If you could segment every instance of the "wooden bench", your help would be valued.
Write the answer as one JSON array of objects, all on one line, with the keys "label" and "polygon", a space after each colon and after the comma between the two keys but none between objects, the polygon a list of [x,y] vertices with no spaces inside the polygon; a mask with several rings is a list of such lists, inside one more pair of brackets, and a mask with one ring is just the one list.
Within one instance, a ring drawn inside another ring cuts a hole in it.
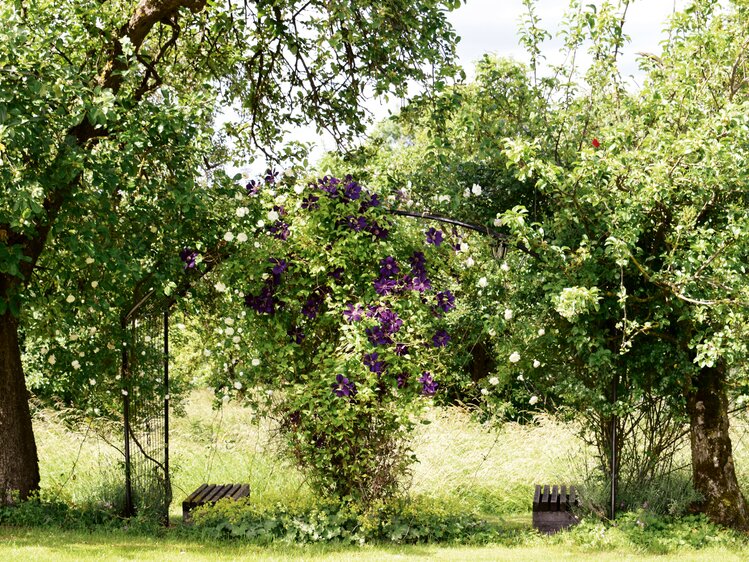
[{"label": "wooden bench", "polygon": [[249,496],[250,490],[249,484],[228,484],[224,485],[210,484],[203,484],[191,494],[183,501],[183,521],[188,524],[191,520],[190,512],[197,507],[208,504],[213,504],[222,499],[226,498],[230,498],[234,500]]},{"label": "wooden bench", "polygon": [[552,534],[576,524],[580,521],[572,511],[578,505],[578,498],[575,486],[570,486],[568,491],[567,486],[536,485],[533,503],[533,527],[546,534]]}]

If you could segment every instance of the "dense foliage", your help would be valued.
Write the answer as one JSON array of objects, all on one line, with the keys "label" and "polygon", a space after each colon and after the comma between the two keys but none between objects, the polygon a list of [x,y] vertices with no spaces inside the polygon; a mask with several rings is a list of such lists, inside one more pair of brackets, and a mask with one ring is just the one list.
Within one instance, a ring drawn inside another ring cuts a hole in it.
[{"label": "dense foliage", "polygon": [[[115,368],[121,346],[127,344],[120,327],[129,310],[148,293],[178,293],[179,253],[189,240],[193,250],[200,250],[205,264],[218,261],[233,188],[222,168],[234,159],[248,161],[259,147],[270,156],[303,156],[298,145],[278,145],[288,125],[312,121],[342,140],[362,131],[365,122],[359,105],[366,93],[404,92],[409,80],[430,78],[439,84],[455,71],[449,64],[455,37],[445,20],[445,11],[460,5],[457,0],[329,2],[321,1],[207,2],[203,0],[122,0],[102,3],[68,0],[61,2],[4,2],[0,12],[0,227],[0,415],[11,422],[0,427],[0,501],[11,501],[10,489],[26,495],[38,485],[38,469],[20,350],[26,351],[26,366],[36,371],[32,386],[42,394],[79,407],[114,408],[122,383]],[[218,107],[235,107],[236,115],[220,128]]]}]

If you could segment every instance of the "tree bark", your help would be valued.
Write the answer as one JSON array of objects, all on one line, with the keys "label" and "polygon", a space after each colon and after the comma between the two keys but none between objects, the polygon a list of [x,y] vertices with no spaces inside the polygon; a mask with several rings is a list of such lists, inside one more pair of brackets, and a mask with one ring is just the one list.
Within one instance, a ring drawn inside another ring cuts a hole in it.
[{"label": "tree bark", "polygon": [[694,486],[703,497],[700,508],[710,519],[716,523],[742,530],[749,530],[749,509],[739,486],[736,475],[729,432],[728,402],[726,387],[726,367],[720,364],[714,367],[702,369],[692,382],[692,389],[687,398],[687,408],[690,421],[690,433]]},{"label": "tree bark", "polygon": [[32,424],[18,338],[18,320],[7,310],[0,318],[0,445],[0,505],[6,505],[28,497],[30,493],[38,489],[40,480],[37,453]]}]

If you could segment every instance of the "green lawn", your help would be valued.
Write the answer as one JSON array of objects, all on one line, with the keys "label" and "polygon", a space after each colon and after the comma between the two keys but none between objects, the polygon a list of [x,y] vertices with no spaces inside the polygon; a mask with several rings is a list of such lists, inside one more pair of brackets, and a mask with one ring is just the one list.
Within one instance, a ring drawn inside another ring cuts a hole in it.
[{"label": "green lawn", "polygon": [[266,547],[234,543],[212,543],[187,540],[172,536],[153,537],[111,532],[90,533],[35,529],[17,529],[0,527],[0,556],[3,560],[14,561],[36,560],[57,562],[87,560],[113,561],[118,560],[168,561],[241,560],[283,561],[302,560],[350,561],[411,560],[451,560],[480,561],[511,560],[515,561],[532,560],[551,561],[563,559],[574,560],[580,559],[614,561],[638,560],[681,561],[695,560],[714,561],[746,560],[749,556],[749,548],[744,547],[728,550],[720,548],[708,548],[700,550],[683,549],[668,555],[641,553],[629,548],[618,547],[601,551],[562,543],[555,539],[537,538],[537,544],[516,547],[496,546],[468,547],[428,546],[369,546],[359,547],[317,546],[310,547],[277,545]]}]

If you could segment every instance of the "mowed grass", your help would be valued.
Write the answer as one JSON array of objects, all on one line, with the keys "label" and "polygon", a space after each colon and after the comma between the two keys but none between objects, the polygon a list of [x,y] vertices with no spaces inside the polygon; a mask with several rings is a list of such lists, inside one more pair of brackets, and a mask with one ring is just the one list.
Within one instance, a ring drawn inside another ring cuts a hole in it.
[{"label": "mowed grass", "polygon": [[[249,410],[231,403],[214,410],[211,393],[203,391],[193,393],[183,408],[188,415],[172,417],[171,437],[174,498],[172,508],[173,528],[150,534],[134,529],[74,531],[40,527],[26,528],[0,527],[0,555],[9,560],[402,560],[652,560],[749,560],[749,543],[742,538],[694,550],[685,544],[647,544],[624,529],[600,526],[547,538],[532,531],[530,510],[534,483],[575,482],[580,459],[589,455],[571,427],[544,416],[531,425],[505,424],[500,430],[479,424],[460,408],[432,408],[427,417],[430,423],[419,427],[412,446],[418,459],[408,482],[410,493],[460,501],[469,510],[476,510],[507,527],[509,539],[501,544],[482,546],[427,545],[423,546],[376,545],[354,546],[329,545],[300,546],[278,543],[263,547],[242,542],[214,541],[185,533],[180,527],[181,499],[203,482],[246,482],[251,484],[253,501],[274,503],[300,499],[315,501],[303,477],[290,463],[278,459],[271,426],[254,418]],[[43,495],[48,498],[56,497],[77,505],[109,506],[122,488],[121,454],[114,447],[121,447],[117,433],[101,437],[93,427],[70,431],[55,412],[43,411],[34,421],[41,463]],[[737,468],[742,476],[749,474],[749,441],[746,423],[737,419],[733,425]]]},{"label": "mowed grass", "polygon": [[532,537],[526,544],[515,546],[490,545],[477,547],[429,545],[406,546],[392,545],[341,546],[328,544],[299,546],[282,544],[259,546],[250,544],[188,540],[167,534],[158,537],[110,532],[79,532],[39,529],[16,529],[0,527],[0,553],[5,560],[65,562],[70,561],[118,561],[122,560],[157,561],[221,561],[226,560],[267,561],[294,561],[323,560],[331,562],[364,561],[371,562],[393,560],[404,561],[423,560],[480,561],[510,560],[515,561],[596,560],[617,562],[647,560],[670,561],[739,561],[749,559],[749,548],[741,545],[731,549],[710,547],[699,550],[686,548],[664,555],[655,555],[625,543],[605,548],[592,548],[556,538]]}]

